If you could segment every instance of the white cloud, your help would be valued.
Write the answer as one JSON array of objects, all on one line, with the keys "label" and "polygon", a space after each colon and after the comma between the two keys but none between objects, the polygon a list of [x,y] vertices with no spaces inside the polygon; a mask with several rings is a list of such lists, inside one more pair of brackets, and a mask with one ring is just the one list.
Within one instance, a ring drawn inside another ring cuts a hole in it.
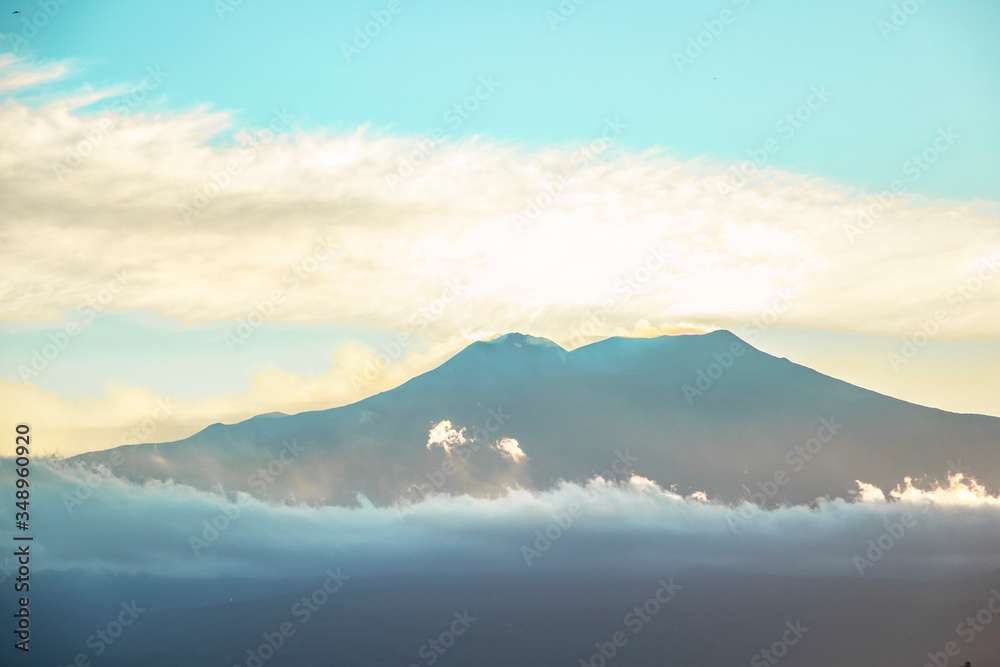
[{"label": "white cloud", "polygon": [[502,455],[515,463],[520,463],[528,459],[527,455],[521,449],[517,440],[508,437],[500,440],[493,447]]},{"label": "white cloud", "polygon": [[[459,338],[441,341],[422,349],[407,349],[389,365],[380,363],[380,351],[352,343],[339,348],[332,356],[333,368],[322,375],[306,377],[271,367],[263,369],[252,376],[245,392],[213,396],[198,400],[182,400],[141,387],[108,384],[102,395],[80,399],[65,398],[32,384],[0,379],[0,403],[20,420],[34,424],[39,436],[38,453],[68,456],[141,442],[167,442],[185,438],[216,422],[233,423],[273,411],[292,413],[329,408],[352,403],[370,395],[396,387],[412,377],[435,367],[471,340]],[[150,422],[153,414],[163,403],[170,407],[169,415],[157,412],[161,419]]]},{"label": "white cloud", "polygon": [[434,445],[440,446],[444,450],[446,454],[450,455],[452,447],[466,443],[465,432],[466,428],[455,429],[449,420],[443,420],[437,424],[430,430],[426,449],[431,450]]},{"label": "white cloud", "polygon": [[[528,330],[566,344],[592,311],[611,305],[596,335],[629,334],[638,326],[658,328],[686,324],[735,327],[757,315],[783,289],[797,293],[795,306],[782,316],[781,325],[908,335],[938,309],[951,309],[942,337],[1000,336],[1000,281],[985,281],[965,305],[948,302],[952,290],[975,280],[974,260],[1000,251],[998,219],[965,203],[928,203],[906,196],[851,241],[845,231],[875,198],[818,179],[768,171],[726,198],[717,189],[728,177],[722,165],[678,160],[659,152],[606,154],[581,168],[572,166],[573,146],[531,151],[479,139],[443,145],[400,186],[386,184],[416,140],[383,135],[366,127],[338,136],[289,130],[258,149],[207,145],[207,141],[233,123],[227,114],[204,111],[159,115],[85,114],[56,103],[32,108],[13,100],[0,107],[0,130],[5,138],[0,177],[5,182],[3,319],[19,323],[52,322],[95,292],[122,266],[129,266],[134,280],[111,308],[149,310],[195,323],[245,317],[255,300],[279,288],[290,296],[274,319],[295,322],[331,321],[403,329],[419,327],[436,339],[471,331]],[[570,175],[565,191],[519,232],[512,219],[564,171]],[[294,286],[285,276],[323,241],[336,245],[336,255]],[[5,80],[30,82],[30,67],[9,58],[0,63]],[[99,137],[60,179],[52,169],[87,147],[88,136]],[[186,223],[180,207],[193,205],[199,193],[209,205]],[[463,287],[450,303],[438,302],[456,278]],[[650,266],[657,248],[670,255],[666,265]],[[434,306],[434,317],[416,315]]]},{"label": "white cloud", "polygon": [[[39,571],[77,569],[107,572],[209,577],[223,573],[276,578],[329,565],[332,553],[345,570],[419,570],[424,568],[526,571],[525,548],[535,569],[595,568],[614,561],[640,571],[661,572],[692,566],[722,566],[737,571],[858,577],[859,560],[865,577],[926,577],[984,572],[998,567],[1000,500],[955,477],[947,488],[923,492],[902,486],[891,500],[866,497],[849,501],[820,499],[813,507],[795,506],[764,510],[752,505],[728,506],[709,501],[700,493],[685,498],[639,476],[619,485],[596,477],[585,485],[562,483],[546,492],[512,490],[497,499],[434,495],[404,508],[280,506],[265,504],[246,496],[226,497],[159,480],[139,486],[114,478],[88,477],[82,469],[35,462],[31,475],[46,492],[37,496],[36,512],[46,518],[43,539],[44,549],[33,562]],[[13,494],[12,475],[3,474],[0,492]],[[129,535],[126,542],[93,539],[93,535]],[[0,471],[13,462],[0,459]]]},{"label": "white cloud", "polygon": [[37,64],[26,62],[9,53],[6,54],[0,54],[0,91],[31,87],[61,79],[67,74],[69,68],[65,63],[56,63]]}]

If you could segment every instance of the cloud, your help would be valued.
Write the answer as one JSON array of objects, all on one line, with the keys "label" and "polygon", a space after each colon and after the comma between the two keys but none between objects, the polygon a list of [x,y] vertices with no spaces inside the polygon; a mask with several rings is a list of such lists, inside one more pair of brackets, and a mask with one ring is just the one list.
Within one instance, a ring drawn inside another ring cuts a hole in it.
[{"label": "cloud", "polygon": [[502,439],[496,443],[493,447],[505,457],[516,463],[520,463],[528,459],[527,455],[521,449],[517,440],[508,437]]},{"label": "cloud", "polygon": [[61,79],[65,77],[69,70],[68,64],[56,62],[41,64],[27,62],[11,54],[0,54],[0,91],[8,91],[19,88],[29,88]]},{"label": "cloud", "polygon": [[[34,384],[0,379],[0,402],[21,421],[30,422],[39,434],[39,453],[67,456],[141,442],[167,442],[186,438],[213,423],[236,423],[260,414],[277,411],[290,414],[345,405],[397,386],[417,375],[432,369],[472,341],[458,337],[407,349],[388,364],[383,363],[380,350],[353,343],[339,347],[332,356],[333,368],[320,375],[305,377],[273,367],[264,368],[251,377],[246,392],[218,395],[198,400],[183,400],[141,387],[109,383],[101,395],[79,399],[63,398]],[[166,414],[160,406],[170,409]]]},{"label": "cloud", "polygon": [[437,424],[430,430],[426,449],[431,450],[434,445],[440,446],[444,450],[446,454],[450,456],[452,447],[465,444],[467,440],[464,435],[466,428],[455,429],[449,420],[443,420]]},{"label": "cloud", "polygon": [[[904,485],[888,500],[861,494],[853,500],[819,500],[813,507],[795,506],[764,510],[754,505],[727,506],[707,500],[702,493],[684,498],[638,476],[618,484],[597,477],[584,484],[561,483],[545,493],[511,490],[503,497],[488,499],[438,494],[397,508],[377,508],[366,502],[355,508],[268,505],[241,493],[235,496],[200,492],[171,482],[152,481],[140,486],[79,468],[35,462],[31,477],[47,492],[32,496],[36,515],[45,519],[38,527],[39,553],[33,563],[38,570],[71,570],[204,577],[226,574],[278,578],[315,567],[322,571],[332,560],[353,572],[586,570],[612,563],[634,573],[660,573],[700,565],[748,572],[857,577],[925,577],[986,572],[997,567],[1000,550],[1000,500],[956,477],[947,488],[923,492]],[[127,542],[94,539],[95,535],[129,535]],[[4,471],[2,493],[12,493],[12,476]],[[10,459],[0,461],[0,469],[12,466]]]},{"label": "cloud", "polygon": [[[295,119],[279,109],[269,128],[248,128],[226,140],[234,122],[228,113],[200,110],[169,114],[82,113],[56,103],[33,107],[11,100],[0,109],[0,129],[6,138],[0,172],[6,187],[3,303],[0,318],[19,323],[55,322],[101,288],[115,271],[127,266],[133,281],[110,308],[152,311],[189,322],[238,321],[276,289],[288,297],[271,319],[286,322],[338,322],[420,332],[433,339],[525,329],[570,346],[584,323],[596,320],[594,337],[684,327],[738,327],[768,308],[782,289],[796,294],[795,305],[781,316],[781,325],[908,335],[941,308],[950,312],[941,337],[997,336],[1000,282],[976,278],[983,265],[1000,253],[1000,225],[983,204],[928,201],[904,194],[879,210],[877,197],[817,178],[765,169],[730,195],[719,193],[727,179],[726,165],[675,158],[661,151],[606,150],[598,159],[579,163],[576,145],[532,150],[479,138],[441,143],[407,178],[391,181],[413,155],[418,138],[389,136],[367,127],[336,135],[295,130]],[[30,82],[28,64],[6,58],[0,69],[10,81]],[[304,277],[291,272],[313,257],[319,244],[336,250]],[[960,289],[972,290],[969,301],[955,296]]]}]

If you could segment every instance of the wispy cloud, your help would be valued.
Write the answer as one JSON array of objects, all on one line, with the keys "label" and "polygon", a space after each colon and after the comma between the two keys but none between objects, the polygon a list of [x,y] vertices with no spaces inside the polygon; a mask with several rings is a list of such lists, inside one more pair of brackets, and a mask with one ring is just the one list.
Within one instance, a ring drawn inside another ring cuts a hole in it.
[{"label": "wispy cloud", "polygon": [[63,79],[70,69],[68,63],[54,62],[41,64],[30,62],[8,53],[0,55],[0,91],[7,91],[20,88],[28,88]]}]

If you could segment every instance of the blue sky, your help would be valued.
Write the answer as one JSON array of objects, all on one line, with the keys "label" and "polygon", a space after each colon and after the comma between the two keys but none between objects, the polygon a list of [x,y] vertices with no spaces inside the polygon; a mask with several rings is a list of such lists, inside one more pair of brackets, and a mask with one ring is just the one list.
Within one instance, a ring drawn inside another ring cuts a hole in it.
[{"label": "blue sky", "polygon": [[[162,3],[70,2],[30,39],[29,51],[40,57],[77,60],[94,86],[140,80],[146,66],[160,66],[169,76],[157,91],[174,110],[201,104],[238,112],[238,121],[264,127],[277,107],[288,109],[304,129],[348,130],[369,122],[380,130],[410,136],[443,127],[454,137],[473,134],[532,146],[592,140],[608,117],[618,117],[629,127],[621,142],[639,150],[658,145],[680,156],[741,160],[776,133],[776,122],[805,102],[811,86],[825,86],[833,97],[769,158],[769,164],[820,175],[876,193],[887,188],[909,158],[930,146],[939,127],[951,127],[962,139],[908,190],[933,197],[1000,199],[1000,180],[994,156],[1000,153],[1000,52],[994,47],[1000,7],[989,1],[925,2],[897,31],[882,33],[878,22],[891,20],[895,3],[852,1],[824,4],[786,2],[613,3],[588,0],[552,29],[547,12],[558,11],[559,3],[517,1],[494,6],[453,2],[403,2],[387,26],[348,62],[341,49],[387,3],[243,2],[221,15],[209,0]],[[471,93],[481,75],[493,76],[501,88],[456,131],[443,121],[444,112]],[[673,57],[725,10],[732,20],[696,59],[679,73]],[[19,33],[34,8],[25,3],[21,16],[3,16],[4,31]]]}]

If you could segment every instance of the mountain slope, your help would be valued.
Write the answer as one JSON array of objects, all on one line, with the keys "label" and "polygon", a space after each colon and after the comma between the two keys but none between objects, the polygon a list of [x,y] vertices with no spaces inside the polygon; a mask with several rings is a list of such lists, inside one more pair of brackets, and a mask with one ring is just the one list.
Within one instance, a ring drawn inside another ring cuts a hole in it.
[{"label": "mountain slope", "polygon": [[[890,490],[907,476],[941,480],[959,463],[992,489],[1000,487],[1000,419],[976,415],[960,415],[906,403],[845,383],[753,348],[726,330],[702,335],[634,339],[612,338],[568,352],[548,341],[518,334],[473,344],[437,368],[394,389],[344,407],[287,416],[270,415],[227,426],[218,423],[183,441],[117,448],[125,460],[114,471],[135,480],[169,478],[205,489],[221,484],[229,491],[244,490],[269,499],[354,504],[359,493],[379,504],[418,499],[428,491],[498,494],[507,486],[546,489],[560,479],[580,481],[596,474],[614,477],[636,473],[684,493],[699,491],[727,500],[749,497],[768,502],[808,502],[819,496],[845,496],[859,479]],[[447,419],[471,441],[451,448],[427,447],[429,430]],[[501,438],[514,438],[528,459],[516,462],[494,447]],[[109,461],[109,451],[75,457],[86,462]]]}]

